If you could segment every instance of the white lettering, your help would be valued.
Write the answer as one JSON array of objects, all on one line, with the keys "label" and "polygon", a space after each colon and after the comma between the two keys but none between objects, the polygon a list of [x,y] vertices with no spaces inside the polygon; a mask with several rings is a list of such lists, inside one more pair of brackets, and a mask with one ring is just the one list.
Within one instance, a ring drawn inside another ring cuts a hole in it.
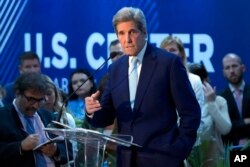
[{"label": "white lettering", "polygon": [[64,92],[68,94],[68,85],[69,83],[67,78],[61,78],[61,82],[59,82],[59,78],[56,77],[56,79],[55,77],[53,81],[56,86]]},{"label": "white lettering", "polygon": [[241,162],[239,155],[236,155],[234,161],[235,162]]},{"label": "white lettering", "polygon": [[164,33],[151,33],[153,34],[149,34],[149,37],[150,43],[156,44],[156,47],[160,47],[160,45],[164,38],[165,38],[170,34]]},{"label": "white lettering", "polygon": [[43,48],[42,41],[43,43],[42,33],[36,33],[36,52],[38,55],[40,59],[41,62],[42,60],[43,52]]},{"label": "white lettering", "polygon": [[24,51],[30,51],[31,49],[31,34],[29,33],[24,33]]},{"label": "white lettering", "polygon": [[91,34],[87,41],[86,48],[86,57],[89,64],[93,69],[95,69],[102,65],[105,61],[104,56],[100,55],[98,57],[100,58],[96,59],[93,53],[93,49],[95,44],[99,44],[101,46],[105,42],[105,38],[102,35],[102,34],[96,32],[92,34]]},{"label": "white lettering", "polygon": [[[36,52],[38,55],[41,62],[42,62],[43,49],[42,40],[43,42],[42,33],[36,33],[36,44],[35,42],[36,48]],[[29,33],[24,33],[24,51],[32,51],[31,42],[32,44],[31,39],[31,34]]]},{"label": "white lettering", "polygon": [[247,159],[247,156],[245,155],[241,155],[241,158],[242,162]]},{"label": "white lettering", "polygon": [[67,40],[67,36],[63,33],[57,33],[53,36],[52,41],[52,47],[53,51],[58,55],[53,57],[51,62],[53,66],[59,69],[62,69],[66,67],[68,63],[69,58],[67,50],[62,46],[61,45],[61,44],[65,44]]},{"label": "white lettering", "polygon": [[[192,39],[193,39],[193,45],[192,45],[189,47],[185,47],[185,52],[187,57],[190,57],[190,50],[193,46],[193,62],[203,62],[209,72],[214,72],[214,68],[210,60],[213,55],[214,50],[214,46],[212,38],[207,34],[195,34],[191,37],[191,35],[189,34],[177,33],[173,33],[172,36],[175,36],[179,38],[182,42],[184,46],[187,44],[191,44],[191,39]],[[150,43],[156,44],[157,47],[160,47],[160,45],[164,38],[168,36],[170,34],[166,33],[151,33],[153,34],[149,34]]]},{"label": "white lettering", "polygon": [[[79,61],[79,57],[70,57],[68,52],[64,45],[66,44],[68,38],[63,32],[58,32],[53,35],[51,42],[52,50],[55,54],[51,56],[49,55],[43,56],[43,33],[36,33],[35,39],[32,44],[32,37],[31,33],[24,33],[24,50],[27,51],[32,50],[32,45],[36,46],[36,51],[42,62],[42,57],[43,59],[44,68],[48,68],[54,67],[58,69],[63,69],[68,66],[72,69],[77,68],[77,62]],[[203,62],[209,72],[214,72],[214,68],[211,59],[213,55],[214,51],[214,44],[212,38],[207,34],[200,34],[176,33],[171,34],[180,38],[184,45],[186,54],[190,62]],[[109,48],[110,42],[117,38],[116,33],[107,33],[106,39],[102,34],[98,32],[93,32],[89,37],[86,42],[86,47],[85,49],[87,64],[89,64],[91,68],[95,69],[104,63],[105,59],[108,58],[109,52]],[[169,35],[169,33],[152,33],[147,35],[150,37],[148,39],[150,43],[154,44],[159,47],[163,39]],[[105,51],[99,51],[99,47],[100,48]],[[104,43],[107,44],[103,47]],[[45,47],[48,48],[48,46]]]},{"label": "white lettering", "polygon": [[69,83],[67,78],[62,78],[61,83],[61,87],[60,87],[63,92],[68,93],[68,85]]},{"label": "white lettering", "polygon": [[[214,69],[212,64],[210,60],[210,59],[213,55],[214,49],[213,41],[211,37],[209,35],[205,34],[194,34],[193,37],[193,46],[194,62],[203,62],[208,72],[214,72]],[[202,50],[201,50],[201,46],[207,47],[206,48],[204,51]]]},{"label": "white lettering", "polygon": [[[110,44],[113,40],[117,39],[117,35],[114,33],[108,33],[107,36],[107,59],[109,57],[110,53],[109,48]],[[112,62],[111,59],[108,63],[109,66]]]},{"label": "white lettering", "polygon": [[235,162],[242,162],[247,159],[247,156],[245,155],[240,155],[242,156],[236,155],[234,161]]}]

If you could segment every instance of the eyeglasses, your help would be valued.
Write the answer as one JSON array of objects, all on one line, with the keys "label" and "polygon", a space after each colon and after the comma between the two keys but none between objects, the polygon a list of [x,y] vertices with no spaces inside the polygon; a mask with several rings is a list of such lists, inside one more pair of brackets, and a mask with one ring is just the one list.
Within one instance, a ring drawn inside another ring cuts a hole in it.
[{"label": "eyeglasses", "polygon": [[31,105],[35,104],[36,103],[40,104],[45,102],[46,101],[45,98],[43,98],[37,99],[33,97],[29,97],[24,94],[22,94]]},{"label": "eyeglasses", "polygon": [[116,56],[120,56],[124,54],[123,52],[119,51],[117,52],[111,52],[110,55],[111,60],[112,59],[116,57]]}]

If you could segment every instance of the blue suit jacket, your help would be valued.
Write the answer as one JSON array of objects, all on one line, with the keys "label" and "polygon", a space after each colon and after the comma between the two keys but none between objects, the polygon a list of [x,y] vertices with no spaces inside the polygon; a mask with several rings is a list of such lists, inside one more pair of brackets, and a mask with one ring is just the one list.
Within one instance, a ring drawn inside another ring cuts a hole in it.
[{"label": "blue suit jacket", "polygon": [[[26,133],[19,117],[13,105],[8,105],[0,109],[0,119],[1,117],[0,126],[0,160],[1,164],[0,166],[23,167],[35,167],[35,161],[33,153],[33,151],[28,151],[20,155],[20,149],[21,141],[27,137],[27,133]],[[56,162],[56,166],[67,163],[67,156],[64,141],[62,142],[58,142],[57,144],[59,153],[60,153],[61,158],[60,162]],[[50,112],[43,110],[38,112],[39,115],[45,127],[50,123],[53,117],[53,116]],[[72,158],[72,148],[70,143],[68,143],[68,147],[70,155],[71,160]]]},{"label": "blue suit jacket", "polygon": [[[124,56],[111,65],[109,72],[109,78],[101,99],[102,110],[95,113],[93,119],[90,120],[94,126],[103,127],[113,123],[116,116],[118,124],[118,133],[133,136],[133,142],[142,146],[142,148],[136,147],[132,147],[126,148],[122,146],[118,148],[117,167],[156,167],[169,166],[173,167],[178,166],[182,163],[184,158],[188,156],[196,139],[196,134],[200,121],[200,108],[188,79],[187,73],[179,57],[148,44],[143,60],[137,90],[133,112],[130,106],[128,78],[128,56]],[[177,115],[176,108],[180,117],[180,126],[177,125]]]}]

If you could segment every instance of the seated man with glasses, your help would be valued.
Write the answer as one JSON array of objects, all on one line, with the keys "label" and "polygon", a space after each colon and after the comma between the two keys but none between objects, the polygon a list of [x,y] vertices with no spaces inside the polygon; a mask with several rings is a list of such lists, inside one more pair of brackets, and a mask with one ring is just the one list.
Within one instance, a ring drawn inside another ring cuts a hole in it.
[{"label": "seated man with glasses", "polygon": [[36,103],[40,104],[45,102],[45,97],[38,99],[37,99],[33,97],[29,97],[24,94],[22,95],[26,98],[27,102],[31,104],[32,105],[34,105]]},{"label": "seated man with glasses", "polygon": [[[44,75],[37,73],[25,73],[20,75],[14,84],[14,89],[16,97],[11,105],[7,105],[0,109],[0,158],[1,166],[8,166],[15,167],[22,166],[51,167],[55,167],[67,163],[67,159],[71,159],[66,157],[66,151],[64,141],[56,143],[52,143],[44,145],[39,149],[34,149],[36,146],[49,140],[48,135],[43,129],[45,127],[52,121],[52,117],[51,113],[44,110],[43,111],[39,110],[40,105],[45,101],[45,95],[47,91],[47,81]],[[69,148],[71,148],[69,143]]]}]

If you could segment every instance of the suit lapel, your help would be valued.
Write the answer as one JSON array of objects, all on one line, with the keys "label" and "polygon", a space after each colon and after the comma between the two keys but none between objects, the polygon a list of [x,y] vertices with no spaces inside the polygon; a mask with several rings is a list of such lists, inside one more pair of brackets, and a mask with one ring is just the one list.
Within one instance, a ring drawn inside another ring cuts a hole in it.
[{"label": "suit lapel", "polygon": [[23,129],[24,129],[24,128],[20,119],[14,106],[12,104],[11,107],[12,116],[15,121],[17,127]]},{"label": "suit lapel", "polygon": [[228,110],[231,111],[232,111],[234,112],[229,114],[232,115],[233,118],[240,118],[240,115],[238,110],[237,105],[232,92],[231,91],[229,87],[228,86],[226,92],[225,90],[225,95],[227,98],[227,102],[228,102],[230,107],[232,108]]},{"label": "suit lapel", "polygon": [[128,57],[130,56],[126,56],[126,57],[123,62],[121,62],[119,74],[119,78],[118,80],[119,82],[114,85],[118,86],[117,85],[121,86],[122,89],[125,95],[124,98],[128,101],[130,101],[129,90],[128,72],[128,60],[129,62]]},{"label": "suit lapel", "polygon": [[117,107],[121,105],[125,106],[127,106],[123,108],[127,110],[131,109],[130,104],[129,90],[128,77],[128,55],[124,56],[112,64],[110,70],[111,68],[110,74],[112,77],[111,76],[109,80],[110,86],[109,85],[110,89],[109,91],[112,92],[112,95],[114,102],[115,107]]},{"label": "suit lapel", "polygon": [[152,49],[153,49],[151,45],[149,43],[145,53],[142,64],[139,80],[137,88],[135,103],[134,109],[138,110],[143,100],[145,94],[149,85],[155,70],[157,64],[156,60],[156,56],[152,53]]},{"label": "suit lapel", "polygon": [[25,138],[28,134],[26,132],[20,119],[14,106],[12,104],[10,107],[10,111],[12,115],[12,117],[10,117],[14,120],[14,124],[11,126],[15,129],[21,129],[19,132],[18,130],[16,131],[17,135],[19,135],[23,138]]}]

